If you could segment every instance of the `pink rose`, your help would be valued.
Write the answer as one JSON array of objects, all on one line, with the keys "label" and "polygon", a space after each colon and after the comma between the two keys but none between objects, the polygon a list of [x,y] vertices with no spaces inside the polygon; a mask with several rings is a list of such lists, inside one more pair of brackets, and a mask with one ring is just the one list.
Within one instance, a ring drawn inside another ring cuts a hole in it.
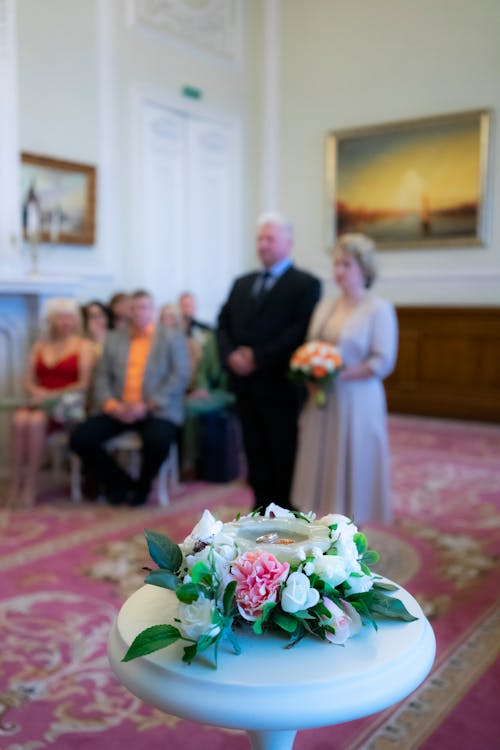
[{"label": "pink rose", "polygon": [[289,571],[289,562],[280,563],[271,553],[261,551],[252,551],[243,555],[231,564],[231,575],[237,582],[235,597],[239,612],[243,618],[249,621],[255,621],[262,613],[263,606],[268,602],[275,602],[282,582],[286,579]]},{"label": "pink rose", "polygon": [[360,629],[362,625],[361,619],[357,611],[348,603],[342,600],[342,609],[327,597],[323,597],[323,601],[325,605],[330,612],[330,618],[322,617],[323,624],[331,626],[335,628],[335,634],[325,630],[325,637],[331,642],[337,644],[343,644],[350,637],[356,634]]}]

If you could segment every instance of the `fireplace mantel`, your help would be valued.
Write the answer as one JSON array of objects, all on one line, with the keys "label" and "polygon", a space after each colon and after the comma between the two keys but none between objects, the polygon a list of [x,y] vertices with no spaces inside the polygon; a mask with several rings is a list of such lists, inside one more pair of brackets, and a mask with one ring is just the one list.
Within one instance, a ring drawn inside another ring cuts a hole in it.
[{"label": "fireplace mantel", "polygon": [[81,280],[75,277],[33,275],[29,276],[23,276],[4,278],[0,278],[0,295],[9,295],[38,296],[42,297],[49,296],[61,296],[70,297],[75,296],[81,286]]}]

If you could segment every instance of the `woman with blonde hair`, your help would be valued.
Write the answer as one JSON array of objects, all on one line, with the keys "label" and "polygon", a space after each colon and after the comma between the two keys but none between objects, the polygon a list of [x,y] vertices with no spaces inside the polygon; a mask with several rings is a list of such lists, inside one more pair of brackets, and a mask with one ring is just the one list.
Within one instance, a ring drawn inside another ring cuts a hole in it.
[{"label": "woman with blonde hair", "polygon": [[392,371],[396,360],[398,336],[397,320],[394,308],[390,302],[372,294],[371,289],[377,274],[375,243],[364,234],[343,234],[338,240],[333,253],[334,279],[341,293],[335,299],[322,299],[314,310],[308,333],[308,340],[323,340],[339,346],[344,365],[329,391],[325,408],[318,408],[312,391],[301,416],[298,453],[296,460],[291,502],[304,511],[315,511],[319,517],[333,512],[353,517],[356,523],[391,520],[389,461],[385,393],[382,381]]},{"label": "woman with blonde hair", "polygon": [[8,493],[9,505],[22,505],[26,507],[33,505],[36,496],[37,482],[47,431],[62,427],[62,397],[68,394],[85,394],[90,378],[93,360],[90,342],[82,337],[80,311],[76,302],[70,299],[51,299],[46,306],[44,331],[31,348],[26,365],[23,383],[27,397],[25,403],[13,413],[11,429],[11,446],[10,481]]}]

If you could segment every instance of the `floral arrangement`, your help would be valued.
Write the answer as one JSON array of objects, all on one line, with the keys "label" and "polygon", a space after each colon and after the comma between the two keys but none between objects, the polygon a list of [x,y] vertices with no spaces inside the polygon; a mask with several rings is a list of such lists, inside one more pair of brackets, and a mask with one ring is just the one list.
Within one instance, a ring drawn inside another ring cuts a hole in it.
[{"label": "floral arrangement", "polygon": [[152,626],[138,634],[122,660],[128,661],[166,647],[178,641],[185,642],[183,661],[190,663],[199,654],[213,647],[215,665],[220,643],[226,637],[237,653],[241,653],[236,630],[246,624],[258,637],[271,630],[286,635],[288,647],[297,643],[306,635],[334,644],[343,644],[368,621],[377,629],[376,621],[380,616],[409,621],[416,619],[393,593],[398,587],[372,572],[368,566],[379,559],[378,553],[369,549],[366,538],[348,517],[333,513],[316,521],[314,514],[301,515],[270,504],[262,516],[254,513],[224,524],[206,510],[188,537],[179,545],[162,535],[149,530],[145,532],[150,554],[158,568],[149,570],[144,582],[175,591],[178,608],[171,616],[172,623]]},{"label": "floral arrangement", "polygon": [[78,391],[69,391],[62,394],[53,401],[53,406],[48,406],[51,412],[51,416],[58,422],[65,425],[76,423],[83,420],[85,416],[85,394]]},{"label": "floral arrangement", "polygon": [[290,377],[294,380],[300,382],[312,382],[319,386],[315,397],[318,407],[324,407],[326,403],[326,391],[342,367],[342,359],[339,349],[332,344],[320,341],[313,341],[305,343],[296,349],[290,360]]}]

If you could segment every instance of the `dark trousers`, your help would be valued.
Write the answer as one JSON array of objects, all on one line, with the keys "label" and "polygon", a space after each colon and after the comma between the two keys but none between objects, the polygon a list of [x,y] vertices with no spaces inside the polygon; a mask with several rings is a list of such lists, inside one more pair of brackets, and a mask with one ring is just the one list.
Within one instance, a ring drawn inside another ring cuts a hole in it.
[{"label": "dark trousers", "polygon": [[[74,429],[70,441],[70,449],[79,455],[84,465],[103,482],[107,491],[125,491],[134,487],[138,492],[147,493],[161,465],[167,456],[172,442],[176,439],[177,429],[175,424],[165,419],[150,416],[130,424],[125,424],[106,414],[100,414],[89,418]],[[122,433],[131,430],[138,433],[142,442],[140,475],[135,485],[127,473],[103,446],[106,441]]]},{"label": "dark trousers", "polygon": [[254,508],[265,507],[272,502],[286,508],[290,507],[290,495],[297,442],[297,427],[300,404],[300,398],[286,393],[266,394],[249,392],[237,395],[237,405],[240,418],[244,445],[248,468],[248,481],[254,493]]}]

